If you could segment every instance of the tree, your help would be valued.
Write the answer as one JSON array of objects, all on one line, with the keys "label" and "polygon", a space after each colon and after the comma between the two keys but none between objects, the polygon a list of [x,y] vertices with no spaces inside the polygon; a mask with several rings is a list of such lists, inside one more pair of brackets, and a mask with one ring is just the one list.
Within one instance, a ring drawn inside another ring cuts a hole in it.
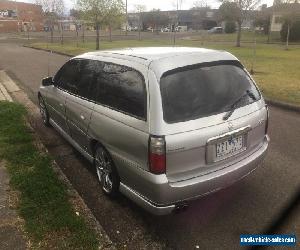
[{"label": "tree", "polygon": [[162,12],[158,9],[153,9],[149,12],[145,13],[144,18],[144,22],[148,24],[148,26],[150,26],[155,30],[158,32],[158,30],[161,26],[165,26],[169,24],[169,18],[166,14]]},{"label": "tree", "polygon": [[108,10],[107,14],[103,20],[103,24],[108,26],[109,30],[109,33],[110,41],[112,41],[112,28],[120,27],[122,22],[126,19],[125,18],[124,12],[122,6],[118,6],[118,4],[114,5],[112,5]]},{"label": "tree", "polygon": [[[294,21],[292,26],[290,27],[289,36],[288,40],[291,41],[300,41],[300,20],[296,20],[298,21]],[[288,23],[284,22],[286,23],[283,23],[280,33],[281,35],[281,40],[287,42],[288,27]]]},{"label": "tree", "polygon": [[193,8],[192,6],[191,10],[196,10],[205,8],[209,7],[207,1],[205,0],[198,0],[193,3]]},{"label": "tree", "polygon": [[278,8],[284,13],[281,18],[281,22],[283,23],[281,33],[282,40],[283,39],[285,38],[286,44],[286,50],[288,50],[290,37],[293,39],[291,40],[297,40],[297,34],[299,34],[299,25],[297,25],[300,20],[300,4],[296,0],[295,2],[291,4],[287,2],[279,5],[276,7]]},{"label": "tree", "polygon": [[208,5],[206,1],[196,1],[195,3],[194,1],[194,6],[189,10],[193,10],[192,11],[193,29],[207,29],[207,12],[211,9],[209,5]]},{"label": "tree", "polygon": [[64,4],[63,0],[36,0],[36,4],[41,5],[44,12],[45,18],[45,22],[48,26],[50,28],[51,36],[51,43],[53,43],[53,36],[54,24],[59,18],[63,16],[65,7],[64,8]]},{"label": "tree", "polygon": [[170,22],[170,19],[168,15],[164,12],[159,11],[155,14],[158,14],[156,15],[157,19],[157,26],[161,27],[159,28],[166,26],[168,26]]},{"label": "tree", "polygon": [[226,21],[233,21],[237,23],[237,33],[236,46],[240,48],[241,34],[241,29],[243,21],[246,19],[249,14],[249,11],[253,10],[257,7],[261,0],[221,0],[222,2],[221,6],[219,7],[219,11],[222,19]]},{"label": "tree", "polygon": [[64,1],[62,0],[36,0],[36,4],[41,5],[44,12],[47,13],[54,13],[58,15],[58,16],[62,16],[64,12],[65,7],[64,6]]},{"label": "tree", "polygon": [[70,10],[70,16],[73,17],[78,20],[81,18],[82,14],[83,13],[79,10],[73,8],[71,9]]},{"label": "tree", "polygon": [[146,10],[146,6],[144,5],[135,5],[135,12],[138,13],[138,26],[139,40],[141,40],[141,29],[143,26],[142,21],[143,23],[143,15],[142,15]]},{"label": "tree", "polygon": [[258,12],[257,13],[255,17],[255,19],[254,26],[262,29],[265,35],[269,34],[271,15],[271,9],[269,9],[265,8]]},{"label": "tree", "polygon": [[234,21],[226,21],[225,26],[224,32],[227,33],[234,33],[236,30],[236,25]]},{"label": "tree", "polygon": [[112,13],[117,13],[117,15],[122,14],[120,13],[124,14],[125,8],[122,0],[78,0],[77,4],[80,11],[81,10],[83,14],[83,19],[87,20],[95,24],[96,32],[96,50],[99,50],[100,46],[100,26],[108,23],[113,20],[114,14]]}]

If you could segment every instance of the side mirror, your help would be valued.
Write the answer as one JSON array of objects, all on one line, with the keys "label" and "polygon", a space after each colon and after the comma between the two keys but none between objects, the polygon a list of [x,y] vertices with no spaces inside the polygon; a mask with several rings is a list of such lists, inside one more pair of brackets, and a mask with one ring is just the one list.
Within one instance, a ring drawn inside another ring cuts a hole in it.
[{"label": "side mirror", "polygon": [[48,86],[53,85],[53,78],[51,77],[47,77],[43,79],[42,82],[42,86]]}]

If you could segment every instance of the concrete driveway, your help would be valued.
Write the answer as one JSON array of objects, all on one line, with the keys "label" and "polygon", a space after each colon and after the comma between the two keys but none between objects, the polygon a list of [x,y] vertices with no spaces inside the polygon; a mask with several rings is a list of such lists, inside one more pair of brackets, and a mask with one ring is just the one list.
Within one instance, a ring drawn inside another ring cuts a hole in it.
[{"label": "concrete driveway", "polygon": [[[142,210],[126,198],[121,196],[114,200],[107,199],[101,192],[92,166],[70,147],[53,129],[43,127],[40,120],[36,121],[36,127],[48,149],[54,156],[60,166],[113,241],[121,248],[134,249],[155,249],[159,248],[180,249],[239,249],[239,235],[250,233],[263,233],[279,215],[286,206],[299,187],[300,181],[300,114],[272,107],[269,132],[271,139],[269,151],[264,163],[252,174],[247,178],[231,187],[192,203],[187,211],[162,217],[155,217]],[[6,70],[32,98],[36,102],[36,95],[41,79],[48,75],[48,63],[51,76],[69,57],[57,55],[22,47],[14,44],[0,43],[0,69]],[[300,221],[298,213],[281,232],[300,234]]]}]

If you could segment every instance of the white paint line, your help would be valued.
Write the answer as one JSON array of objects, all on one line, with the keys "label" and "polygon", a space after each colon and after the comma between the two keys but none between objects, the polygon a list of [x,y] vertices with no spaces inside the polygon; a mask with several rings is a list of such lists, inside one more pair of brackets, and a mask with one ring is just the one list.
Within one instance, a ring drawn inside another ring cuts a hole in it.
[{"label": "white paint line", "polygon": [[11,97],[4,86],[3,86],[1,82],[0,83],[0,90],[5,99],[3,100],[8,100],[6,101],[12,102],[12,98]]},{"label": "white paint line", "polygon": [[5,71],[1,70],[3,71],[0,71],[0,82],[2,83],[9,93],[15,92],[20,90],[20,89],[12,79],[7,75]]}]

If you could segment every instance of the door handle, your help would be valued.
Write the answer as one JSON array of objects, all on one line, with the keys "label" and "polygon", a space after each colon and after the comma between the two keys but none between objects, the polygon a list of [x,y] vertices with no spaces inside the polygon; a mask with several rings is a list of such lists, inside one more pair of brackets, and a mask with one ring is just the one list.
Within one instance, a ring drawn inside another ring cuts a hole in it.
[{"label": "door handle", "polygon": [[82,115],[80,115],[80,118],[83,120],[85,120],[85,117]]}]

